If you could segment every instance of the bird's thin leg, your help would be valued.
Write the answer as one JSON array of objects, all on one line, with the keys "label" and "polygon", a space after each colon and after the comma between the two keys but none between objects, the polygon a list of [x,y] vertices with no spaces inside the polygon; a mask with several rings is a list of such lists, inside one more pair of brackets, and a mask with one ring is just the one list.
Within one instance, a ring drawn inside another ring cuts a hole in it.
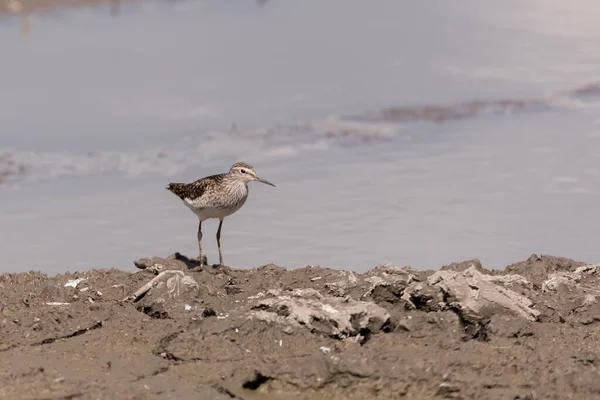
[{"label": "bird's thin leg", "polygon": [[221,229],[223,221],[223,219],[221,219],[219,225],[216,235],[218,247],[219,257],[220,262],[220,266],[223,266],[223,259],[221,249],[220,239],[221,235]]},{"label": "bird's thin leg", "polygon": [[201,225],[201,221],[199,221],[198,231],[197,236],[198,240],[199,252],[199,257],[198,259],[200,262],[201,267],[203,264],[202,243],[202,236]]}]

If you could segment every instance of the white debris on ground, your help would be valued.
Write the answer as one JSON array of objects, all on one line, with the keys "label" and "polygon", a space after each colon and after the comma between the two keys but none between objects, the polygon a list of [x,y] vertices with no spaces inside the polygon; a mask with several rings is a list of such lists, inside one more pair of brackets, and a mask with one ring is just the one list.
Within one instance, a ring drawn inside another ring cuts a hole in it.
[{"label": "white debris on ground", "polygon": [[528,298],[494,282],[521,282],[525,284],[530,284],[524,277],[512,275],[494,276],[484,274],[471,267],[462,272],[447,270],[440,270],[431,275],[427,281],[428,285],[440,288],[445,294],[445,301],[450,308],[459,310],[464,318],[468,320],[477,320],[491,316],[492,311],[497,312],[510,312],[532,321],[536,320],[540,312],[532,308],[533,302]]},{"label": "white debris on ground", "polygon": [[77,278],[79,279],[70,280],[63,285],[66,287],[71,287],[76,288],[78,284],[86,280],[84,279],[86,278]]},{"label": "white debris on ground", "polygon": [[333,337],[344,338],[360,335],[364,333],[375,333],[381,330],[385,323],[391,318],[387,311],[373,302],[357,301],[347,298],[324,296],[314,289],[307,289],[294,289],[272,297],[259,300],[247,316],[251,318],[290,326],[303,326],[309,329],[314,330]]}]

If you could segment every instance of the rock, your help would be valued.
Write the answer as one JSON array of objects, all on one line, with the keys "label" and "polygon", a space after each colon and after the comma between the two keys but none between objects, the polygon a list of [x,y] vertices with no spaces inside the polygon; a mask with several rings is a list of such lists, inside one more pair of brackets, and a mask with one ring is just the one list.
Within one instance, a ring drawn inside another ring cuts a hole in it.
[{"label": "rock", "polygon": [[[163,271],[168,270],[179,270],[183,271],[196,270],[201,270],[199,261],[194,258],[190,258],[180,253],[177,252],[165,258],[158,257],[142,258],[133,262],[136,268],[158,274]],[[209,265],[205,254],[203,257],[203,265]],[[206,271],[211,271],[211,269],[206,269]]]},{"label": "rock", "polygon": [[227,295],[233,295],[241,293],[243,290],[239,286],[231,284],[228,284],[224,286],[225,291]]},{"label": "rock", "polygon": [[550,276],[553,272],[572,272],[577,268],[585,265],[584,263],[575,261],[567,258],[544,255],[540,256],[532,255],[528,260],[507,266],[504,271],[505,274],[517,274],[524,277],[535,285],[539,285]]},{"label": "rock", "polygon": [[445,305],[442,292],[439,288],[430,286],[420,282],[413,283],[405,289],[401,297],[406,303],[406,308],[411,309],[416,309],[428,312],[431,311],[438,311],[444,309],[446,305]]},{"label": "rock", "polygon": [[151,258],[142,258],[134,261],[134,265],[141,270],[145,270],[151,272],[156,275],[165,270],[184,270],[188,269],[184,263],[174,259],[166,259],[158,257],[153,257]]},{"label": "rock", "polygon": [[418,272],[413,270],[409,267],[405,267],[401,268],[390,264],[382,264],[371,269],[364,274],[355,274],[349,271],[338,271],[323,278],[325,281],[323,285],[330,295],[341,297],[348,296],[355,300],[360,300],[373,301],[378,304],[384,303],[391,304],[404,303],[402,296],[406,287],[412,283],[421,281]]},{"label": "rock", "polygon": [[445,382],[440,384],[437,391],[437,395],[442,397],[445,398],[454,398],[457,393],[460,392],[460,387],[457,385]]},{"label": "rock", "polygon": [[295,289],[274,297],[259,299],[248,314],[248,318],[294,327],[303,326],[327,336],[341,339],[360,336],[364,337],[382,330],[383,326],[390,320],[390,316],[386,310],[372,302],[357,301],[346,298],[324,296],[314,289]]},{"label": "rock", "polygon": [[[448,270],[436,272],[428,278],[428,285],[440,288],[444,294],[444,303],[450,308],[456,311],[465,320],[471,322],[477,322],[488,318],[497,313],[512,313],[532,321],[536,320],[540,313],[531,307],[532,303],[530,299],[507,288],[493,283],[498,281],[498,277],[482,274],[475,267],[471,267],[462,272]],[[503,280],[510,282],[526,282],[525,278],[504,275]]]},{"label": "rock", "polygon": [[588,307],[595,304],[596,304],[597,300],[595,296],[593,295],[587,294],[588,295],[585,295],[581,306]]},{"label": "rock", "polygon": [[574,284],[575,280],[566,273],[553,273],[547,280],[543,282],[542,287],[542,292],[554,291],[558,289],[561,285],[565,285],[569,286],[569,284]]},{"label": "rock", "polygon": [[515,284],[516,284],[522,287],[525,287],[531,290],[534,288],[532,283],[522,276],[515,274],[509,275],[485,275],[488,280],[495,283],[500,283],[505,286],[509,286]]},{"label": "rock", "polygon": [[217,314],[215,310],[211,308],[206,308],[202,311],[201,316],[204,318],[213,317],[211,316],[216,316]]},{"label": "rock", "polygon": [[326,283],[325,286],[329,291],[332,294],[336,296],[345,296],[350,288],[354,286],[358,281],[357,277],[353,272],[349,271],[340,271],[340,279],[333,282]]},{"label": "rock", "polygon": [[556,291],[562,284],[570,288],[572,288],[586,276],[593,275],[597,273],[600,267],[600,264],[595,264],[591,265],[586,265],[576,268],[574,272],[563,271],[555,272],[549,275],[547,279],[542,284],[542,292]]},{"label": "rock", "polygon": [[481,261],[477,259],[473,259],[457,263],[452,263],[441,267],[441,270],[448,270],[458,272],[462,272],[472,267],[476,268],[479,272],[483,272],[487,271],[482,267]]},{"label": "rock", "polygon": [[388,264],[382,264],[368,271],[368,277],[363,280],[369,283],[369,286],[361,298],[371,295],[376,302],[386,301],[392,303],[397,302],[401,297],[406,287],[414,281],[419,281],[418,277],[410,272],[409,270]]},{"label": "rock", "polygon": [[522,337],[533,336],[534,334],[532,327],[533,323],[522,318],[508,315],[493,315],[487,328],[488,332],[496,336],[507,338],[518,338]]},{"label": "rock", "polygon": [[255,272],[267,275],[275,275],[284,273],[286,271],[285,268],[280,267],[274,264],[267,264],[262,266],[255,269]]}]

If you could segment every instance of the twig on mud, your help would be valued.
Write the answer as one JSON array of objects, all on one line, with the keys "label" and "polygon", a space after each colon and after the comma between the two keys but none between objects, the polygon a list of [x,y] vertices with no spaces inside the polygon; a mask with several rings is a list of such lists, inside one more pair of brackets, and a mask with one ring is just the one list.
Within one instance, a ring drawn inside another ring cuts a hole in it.
[{"label": "twig on mud", "polygon": [[123,302],[126,302],[132,300],[136,301],[147,292],[158,282],[166,278],[167,275],[177,275],[185,276],[184,272],[179,270],[168,270],[162,272],[150,281],[140,288],[133,294],[124,299]]}]

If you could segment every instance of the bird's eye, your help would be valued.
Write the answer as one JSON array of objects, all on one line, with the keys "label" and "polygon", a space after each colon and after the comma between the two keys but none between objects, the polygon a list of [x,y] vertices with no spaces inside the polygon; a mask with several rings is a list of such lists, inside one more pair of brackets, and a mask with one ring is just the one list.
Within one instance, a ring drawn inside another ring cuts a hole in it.
[{"label": "bird's eye", "polygon": [[244,174],[246,173],[246,170],[245,169],[241,169],[241,173]]}]

